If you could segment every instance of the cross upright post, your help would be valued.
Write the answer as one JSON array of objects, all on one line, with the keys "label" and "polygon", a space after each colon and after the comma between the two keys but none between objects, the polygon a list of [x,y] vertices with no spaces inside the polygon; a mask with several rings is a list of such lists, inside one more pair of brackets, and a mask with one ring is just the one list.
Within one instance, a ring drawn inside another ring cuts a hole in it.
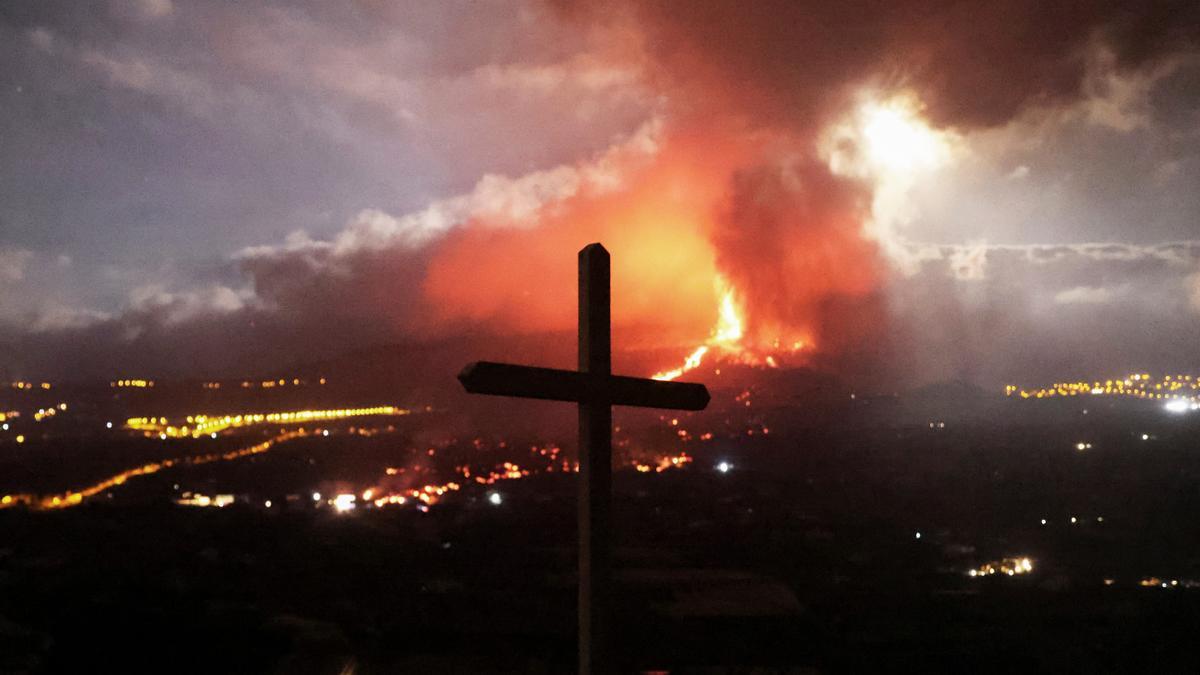
[{"label": "cross upright post", "polygon": [[[612,421],[611,405],[607,402],[585,401],[578,404],[579,418],[579,480],[578,521],[579,553],[578,619],[580,673],[608,673],[607,621],[611,576],[611,443]],[[601,244],[592,244],[579,251],[579,316],[578,331],[580,372],[604,376],[611,375],[610,256]]]},{"label": "cross upright post", "polygon": [[612,405],[691,410],[703,410],[711,399],[703,384],[659,381],[611,374],[610,256],[601,244],[593,243],[579,251],[578,370],[572,371],[481,361],[468,364],[457,377],[468,392],[472,393],[577,402],[579,415],[579,490],[578,511],[579,549],[578,628],[579,642],[579,672],[583,675],[601,675],[611,672],[612,661],[608,638],[612,574],[612,534],[611,530],[612,480]]}]

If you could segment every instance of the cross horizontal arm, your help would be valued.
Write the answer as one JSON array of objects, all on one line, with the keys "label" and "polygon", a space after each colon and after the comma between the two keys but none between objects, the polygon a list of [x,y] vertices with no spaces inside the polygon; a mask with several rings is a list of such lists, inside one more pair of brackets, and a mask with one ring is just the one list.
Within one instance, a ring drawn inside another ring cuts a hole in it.
[{"label": "cross horizontal arm", "polygon": [[458,376],[466,391],[472,393],[585,403],[605,403],[613,405],[688,410],[703,410],[707,405],[711,397],[703,384],[652,380],[648,379],[481,361],[468,364]]}]

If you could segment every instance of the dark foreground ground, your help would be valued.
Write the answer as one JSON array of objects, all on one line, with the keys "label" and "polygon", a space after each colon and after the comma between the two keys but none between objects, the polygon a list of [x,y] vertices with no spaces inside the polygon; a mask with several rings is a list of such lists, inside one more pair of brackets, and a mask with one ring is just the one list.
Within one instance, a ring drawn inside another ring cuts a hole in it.
[{"label": "dark foreground ground", "polygon": [[[110,671],[294,673],[461,672],[571,672],[574,655],[573,529],[570,476],[526,480],[507,487],[502,506],[471,496],[424,512],[400,509],[337,515],[328,511],[269,512],[244,506],[200,510],[161,505],[101,505],[54,513],[0,512],[0,672],[106,672]],[[1058,529],[1028,534],[1023,545],[1037,560],[1035,572],[1019,577],[972,579],[963,571],[990,556],[978,550],[1017,547],[1012,534],[984,538],[973,553],[949,529],[933,527],[920,540],[887,520],[805,514],[779,500],[778,488],[762,477],[678,473],[670,476],[623,476],[621,496],[617,649],[624,671],[716,672],[1197,672],[1200,588],[1144,588],[1133,568],[1149,564],[1143,555],[1125,552],[1116,528]]]},{"label": "dark foreground ground", "polygon": [[[686,446],[696,460],[680,471],[616,473],[617,588],[614,645],[623,672],[718,673],[958,672],[1200,672],[1200,421],[1166,418],[1154,410],[1106,415],[1012,407],[1003,419],[973,422],[789,426],[790,409],[763,412],[755,424],[773,429],[769,436],[724,430],[711,441]],[[565,673],[575,669],[574,475],[557,473],[462,489],[426,512],[411,505],[339,513],[299,501],[263,509],[264,496],[317,489],[335,474],[349,485],[420,449],[415,428],[367,437],[340,435],[287,444],[260,458],[156,474],[66,511],[0,510],[0,673],[84,672],[237,673]],[[175,506],[170,497],[187,488],[250,495],[223,509]],[[968,570],[1010,557],[1031,559],[1031,573],[970,577]]]}]

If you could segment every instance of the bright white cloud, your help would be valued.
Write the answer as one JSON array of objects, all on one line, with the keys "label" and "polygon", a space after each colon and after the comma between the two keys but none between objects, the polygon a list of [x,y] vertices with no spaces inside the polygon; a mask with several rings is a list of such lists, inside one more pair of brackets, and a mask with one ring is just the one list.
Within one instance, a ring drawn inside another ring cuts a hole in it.
[{"label": "bright white cloud", "polygon": [[135,288],[130,295],[129,310],[136,314],[160,320],[165,325],[175,325],[209,315],[224,315],[243,309],[253,300],[253,294],[248,290],[235,290],[226,286],[216,285],[176,292],[167,291],[160,285],[152,284]]},{"label": "bright white cloud", "polygon": [[400,247],[413,249],[421,247],[442,236],[452,229],[473,220],[495,227],[531,228],[538,225],[541,212],[559,202],[585,192],[596,194],[610,192],[621,188],[623,171],[646,160],[657,152],[661,124],[656,120],[644,125],[635,133],[592,158],[575,164],[534,171],[517,177],[489,174],[482,177],[470,192],[433,202],[423,209],[396,217],[378,209],[365,209],[356,214],[330,242],[315,241],[305,232],[292,233],[282,245],[253,246],[243,249],[234,256],[237,260],[273,258],[285,253],[331,252],[335,257],[344,257],[358,252]]}]

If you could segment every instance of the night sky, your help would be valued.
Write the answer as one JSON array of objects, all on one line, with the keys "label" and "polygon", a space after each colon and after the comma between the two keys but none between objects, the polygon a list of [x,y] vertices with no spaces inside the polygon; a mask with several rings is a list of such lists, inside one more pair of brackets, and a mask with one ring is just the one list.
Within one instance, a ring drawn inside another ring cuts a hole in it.
[{"label": "night sky", "polygon": [[745,321],[747,347],[796,340],[811,346],[797,363],[850,372],[878,359],[891,379],[908,384],[964,377],[988,386],[1012,380],[1194,370],[1200,327],[1200,11],[1194,3],[841,3],[827,3],[375,2],[12,1],[0,11],[0,376],[32,378],[237,374],[378,344],[439,340],[465,332],[511,336],[570,329],[575,249],[597,238],[614,250],[614,320],[646,346],[686,349],[712,332],[722,293],[731,292]]}]

